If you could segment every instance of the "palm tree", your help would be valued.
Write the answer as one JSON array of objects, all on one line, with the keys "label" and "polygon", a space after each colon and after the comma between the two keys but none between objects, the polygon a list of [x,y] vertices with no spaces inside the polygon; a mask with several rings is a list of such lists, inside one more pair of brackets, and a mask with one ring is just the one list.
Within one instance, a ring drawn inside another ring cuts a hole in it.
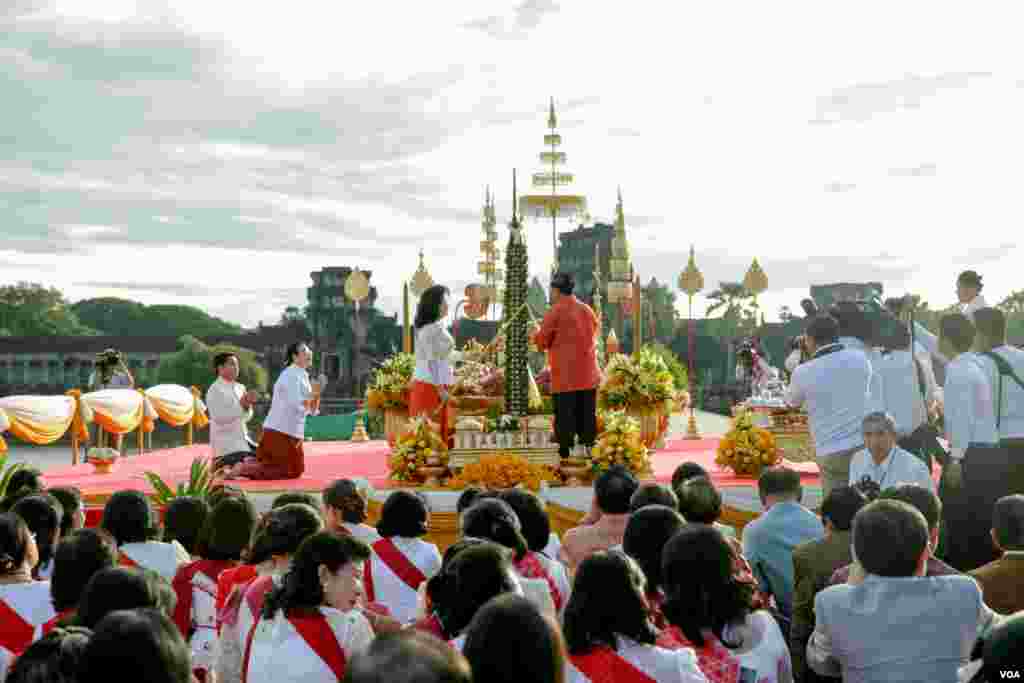
[{"label": "palm tree", "polygon": [[1024,313],[1024,290],[1016,290],[1006,297],[998,304],[998,308],[1002,309],[1007,315],[1018,315]]},{"label": "palm tree", "polygon": [[731,338],[736,336],[748,329],[753,330],[757,325],[756,309],[753,302],[753,295],[748,292],[740,282],[720,282],[718,288],[710,293],[707,298],[712,302],[706,310],[706,315],[710,316],[717,311],[722,311],[721,315],[711,328],[714,335],[719,337]]}]

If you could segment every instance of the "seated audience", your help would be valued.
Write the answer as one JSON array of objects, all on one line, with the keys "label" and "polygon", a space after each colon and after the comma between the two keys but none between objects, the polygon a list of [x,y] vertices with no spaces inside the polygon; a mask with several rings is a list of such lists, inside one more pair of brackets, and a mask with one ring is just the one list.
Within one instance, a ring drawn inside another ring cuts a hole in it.
[{"label": "seated audience", "polygon": [[148,499],[140,491],[124,490],[113,494],[104,507],[101,527],[113,536],[118,545],[120,565],[131,567],[137,566],[157,572],[169,582],[173,579],[178,567],[190,560],[188,554],[175,545],[154,540],[158,535],[153,520],[153,513]]},{"label": "seated audience", "polygon": [[[520,489],[508,489],[500,493],[500,498],[512,508],[520,522],[522,534],[528,545],[530,562],[535,561],[553,581],[555,589],[551,596],[556,608],[560,612],[567,602],[572,587],[565,566],[557,560],[555,555],[547,555],[547,549],[554,539],[557,544],[557,537],[551,531],[550,520],[542,500],[531,491]],[[526,576],[522,561],[517,567],[521,575],[531,578],[546,578]]]},{"label": "seated audience", "polygon": [[474,680],[492,683],[519,683],[523,681],[534,683],[564,683],[566,664],[564,641],[558,625],[552,618],[542,616],[527,598],[513,594],[504,594],[492,599],[477,612],[469,626],[463,650],[464,655],[471,665]]},{"label": "seated audience", "polygon": [[614,466],[599,476],[594,483],[594,497],[591,509],[580,525],[566,532],[562,544],[559,557],[572,572],[587,557],[593,553],[621,545],[626,525],[628,521],[631,498],[639,486],[637,479],[627,470],[620,466]]},{"label": "seated audience", "polygon": [[90,579],[101,570],[113,568],[117,563],[116,545],[111,537],[103,531],[95,529],[77,529],[59,543],[55,556],[53,575],[50,582],[51,596],[56,615],[51,622],[51,626],[63,626],[70,625],[74,622],[81,597]]},{"label": "seated audience", "polygon": [[323,490],[322,494],[325,528],[349,535],[370,545],[381,539],[375,528],[366,524],[368,503],[365,495],[351,479],[339,479]]},{"label": "seated audience", "polygon": [[667,507],[673,509],[678,509],[678,497],[670,487],[661,484],[651,483],[646,483],[639,486],[631,498],[630,505],[630,514],[644,507],[651,505],[658,505]]},{"label": "seated audience", "polygon": [[709,475],[705,468],[699,464],[691,461],[684,461],[675,468],[671,480],[671,489],[678,494],[679,488],[685,481],[697,477],[708,477]]},{"label": "seated audience", "polygon": [[193,559],[197,559],[197,548],[200,535],[210,511],[209,505],[202,499],[192,496],[178,496],[168,504],[164,516],[162,541],[169,543],[177,543]]},{"label": "seated audience", "polygon": [[33,574],[36,579],[48,580],[53,572],[53,556],[59,538],[61,519],[63,512],[57,500],[49,494],[39,493],[21,498],[12,508],[12,512],[24,519],[36,541],[39,553],[39,560]]},{"label": "seated audience", "polygon": [[670,626],[661,643],[675,641],[676,647],[695,648],[701,671],[714,683],[751,680],[760,683],[789,683],[792,679],[790,655],[782,632],[772,614],[764,610],[754,610],[752,603],[753,586],[736,580],[733,570],[732,552],[728,542],[715,528],[705,525],[688,525],[666,544],[663,556],[663,583],[666,596],[663,612]]},{"label": "seated audience", "polygon": [[344,683],[472,683],[472,674],[469,664],[461,654],[438,639],[416,630],[405,630],[398,633],[379,636],[375,638],[368,649],[355,655],[347,665]]},{"label": "seated audience", "polygon": [[560,612],[563,605],[560,590],[546,564],[530,553],[516,514],[508,504],[497,498],[478,500],[464,515],[464,533],[466,538],[477,538],[494,542],[512,551],[515,565],[523,592],[543,613],[554,615]]},{"label": "seated audience", "polygon": [[119,610],[152,609],[160,610],[170,617],[173,612],[176,597],[168,582],[155,572],[135,567],[122,567],[105,568],[95,573],[85,586],[82,592],[77,612],[74,619],[75,625],[94,630],[100,621],[110,613]]},{"label": "seated audience", "polygon": [[218,615],[221,626],[215,669],[217,683],[242,683],[242,666],[247,637],[260,616],[267,594],[281,583],[281,578],[290,567],[292,557],[304,540],[323,529],[322,521],[316,509],[304,503],[288,503],[270,511],[254,536],[247,561],[256,567],[257,574],[250,581],[236,584]]},{"label": "seated audience", "polygon": [[61,519],[60,538],[66,537],[73,531],[84,527],[86,514],[81,492],[78,488],[72,486],[56,487],[49,488],[45,491],[56,498],[64,511]]},{"label": "seated audience", "polygon": [[994,622],[994,614],[982,603],[980,587],[968,576],[924,576],[929,554],[929,527],[922,513],[910,505],[897,500],[877,500],[863,507],[853,519],[853,554],[867,576],[851,578],[850,583],[828,587],[815,597],[816,626],[807,647],[807,665],[822,676],[842,676],[845,681],[956,681],[960,664],[967,661],[978,635],[983,635]]},{"label": "seated audience", "polygon": [[1024,610],[1024,495],[1017,494],[1000,498],[994,507],[992,537],[993,541],[1002,554],[1000,558],[970,572],[970,576],[976,579],[981,587],[985,603],[995,611],[1002,614],[1010,614]]},{"label": "seated audience", "polygon": [[[938,497],[932,490],[916,485],[909,484],[890,488],[880,493],[879,499],[897,500],[908,504],[917,509],[924,517],[929,527],[929,555],[926,568],[926,576],[940,576],[958,574],[956,570],[935,556],[935,551],[939,541],[942,511],[941,503]],[[847,582],[855,565],[851,558],[851,563],[837,570],[830,579],[829,586]]]},{"label": "seated audience", "polygon": [[36,542],[24,520],[14,513],[0,513],[0,667],[7,666],[43,634],[45,625],[53,619],[55,614],[49,595],[49,583],[35,580],[32,573],[39,561],[39,553]]},{"label": "seated audience", "polygon": [[[1024,650],[1024,613],[1018,613],[994,627],[986,637],[982,646],[981,670],[978,678],[972,679],[972,683],[993,683],[1006,680],[1020,680],[1023,675],[1024,658],[1020,655]],[[967,672],[961,671],[962,676]]]},{"label": "seated audience", "polygon": [[249,639],[242,677],[246,683],[335,682],[344,678],[347,661],[355,654],[367,648],[374,637],[371,626],[359,609],[363,588],[363,568],[370,555],[369,546],[351,537],[328,531],[315,534],[306,539],[296,552],[291,566],[279,586],[266,596],[261,618]]},{"label": "seated audience", "polygon": [[666,626],[661,610],[664,600],[664,594],[662,588],[662,555],[665,544],[684,527],[685,521],[675,510],[663,505],[650,505],[633,512],[627,525],[623,542],[623,551],[637,562],[645,577],[646,599],[652,621],[659,630]]},{"label": "seated audience", "polygon": [[28,647],[7,673],[0,667],[0,679],[7,683],[77,683],[83,654],[92,634],[88,629],[77,627],[61,627],[51,631]]},{"label": "seated audience", "polygon": [[653,680],[662,683],[706,681],[692,650],[683,648],[671,650],[656,646],[658,633],[650,619],[644,595],[645,581],[641,567],[627,555],[618,551],[599,551],[582,560],[577,573],[573,591],[564,615],[564,632],[570,657],[569,680],[581,683],[612,680],[635,681]]},{"label": "seated audience", "polygon": [[239,564],[243,551],[247,548],[255,522],[255,513],[251,503],[246,498],[226,498],[221,500],[206,519],[203,528],[195,541],[195,554],[199,559],[181,566],[172,582],[177,598],[173,619],[190,645],[193,665],[200,682],[207,678],[207,672],[213,669],[217,634],[215,599],[217,583],[220,573]]},{"label": "seated audience", "polygon": [[504,593],[514,593],[522,595],[522,588],[508,550],[494,543],[463,540],[466,545],[453,554],[450,564],[430,584],[434,612],[445,634],[456,649],[461,650],[466,638],[466,630],[478,610],[491,599]]},{"label": "seated audience", "polygon": [[290,491],[276,495],[271,504],[271,509],[278,509],[286,505],[295,504],[304,504],[318,511],[321,509],[321,502],[312,494],[300,491]]},{"label": "seated audience", "polygon": [[787,618],[792,614],[793,568],[792,553],[794,548],[805,541],[819,539],[824,536],[824,528],[817,516],[801,504],[802,490],[799,474],[791,469],[780,467],[773,467],[762,473],[758,483],[759,494],[764,511],[760,516],[745,527],[742,540],[743,554],[749,562],[763,590],[773,595],[780,611]]},{"label": "seated audience", "polygon": [[11,473],[6,490],[6,497],[10,499],[12,503],[17,501],[20,497],[40,493],[44,490],[42,476],[42,471],[37,468],[29,466],[24,466]]},{"label": "seated audience", "polygon": [[825,530],[825,538],[804,542],[793,550],[794,582],[794,597],[792,621],[789,638],[795,680],[799,682],[812,679],[816,674],[807,671],[804,654],[807,642],[814,629],[815,620],[813,609],[815,595],[828,586],[833,573],[851,562],[851,529],[853,517],[868,501],[858,489],[848,486],[835,489],[826,496],[820,509]]},{"label": "seated audience", "polygon": [[441,565],[441,556],[437,546],[421,539],[428,531],[429,510],[425,499],[421,495],[400,489],[391,494],[385,502],[377,529],[382,539],[372,544],[373,554],[366,566],[365,579],[367,600],[384,606],[393,617],[405,625],[417,618],[417,601],[420,585],[437,572]]},{"label": "seated audience", "polygon": [[96,626],[81,658],[81,667],[77,683],[109,683],[129,677],[133,680],[148,683],[189,683],[191,679],[191,666],[188,647],[175,625],[162,611],[151,609],[120,610],[109,614]]}]

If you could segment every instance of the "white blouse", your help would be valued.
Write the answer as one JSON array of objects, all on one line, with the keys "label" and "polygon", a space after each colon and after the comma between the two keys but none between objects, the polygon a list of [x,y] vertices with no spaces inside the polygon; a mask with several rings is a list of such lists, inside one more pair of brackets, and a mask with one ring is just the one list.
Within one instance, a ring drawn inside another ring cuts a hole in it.
[{"label": "white blouse", "polygon": [[416,334],[414,380],[440,386],[450,385],[454,383],[454,374],[451,364],[462,359],[462,353],[455,350],[455,340],[445,328],[443,321],[441,320],[421,327]]},{"label": "white blouse", "polygon": [[[310,647],[280,610],[273,619],[261,619],[254,633],[251,647],[247,679],[248,683],[301,683],[334,682],[338,679],[321,657]],[[366,618],[356,610],[342,612],[334,608],[322,606],[318,609],[325,616],[333,634],[348,660],[368,648],[373,639],[373,631]]]},{"label": "white blouse", "polygon": [[283,370],[275,384],[270,410],[264,422],[264,428],[288,435],[297,439],[303,439],[305,435],[305,417],[310,414],[304,402],[312,398],[312,389],[308,373],[305,369],[292,365]]}]

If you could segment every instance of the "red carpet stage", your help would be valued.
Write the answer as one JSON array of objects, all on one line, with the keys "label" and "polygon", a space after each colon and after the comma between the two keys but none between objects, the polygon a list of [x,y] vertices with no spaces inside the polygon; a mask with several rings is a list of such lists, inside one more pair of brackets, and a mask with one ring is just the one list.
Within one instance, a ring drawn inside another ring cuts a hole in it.
[{"label": "red carpet stage", "polygon": [[[342,477],[367,479],[376,490],[395,485],[387,478],[387,461],[388,447],[385,441],[371,441],[363,443],[343,442],[309,442],[305,443],[306,473],[299,479],[275,481],[253,481],[239,480],[232,483],[252,493],[276,493],[286,491],[320,492],[329,482]],[[210,448],[205,444],[157,451],[140,456],[134,455],[121,459],[111,474],[96,474],[89,464],[52,469],[44,473],[47,486],[74,486],[79,488],[91,505],[101,504],[113,492],[123,489],[135,489],[153,493],[142,473],[154,471],[171,485],[187,481],[192,460],[197,456],[210,456]],[[752,479],[721,470],[714,462],[717,437],[692,441],[677,439],[669,440],[666,447],[653,454],[654,479],[667,484],[677,464],[687,460],[698,462],[707,469],[718,487],[754,487],[757,483]],[[818,482],[817,465],[809,463],[788,464],[802,473],[805,485],[817,486]]]}]

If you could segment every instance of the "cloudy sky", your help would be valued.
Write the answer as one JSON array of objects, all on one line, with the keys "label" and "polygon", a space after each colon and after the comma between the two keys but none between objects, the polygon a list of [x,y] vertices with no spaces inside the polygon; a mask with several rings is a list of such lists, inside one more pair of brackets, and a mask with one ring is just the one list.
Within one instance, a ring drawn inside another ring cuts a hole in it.
[{"label": "cloudy sky", "polygon": [[[784,303],[796,309],[809,283],[882,280],[888,293],[919,292],[934,304],[952,304],[954,276],[968,266],[983,272],[990,301],[1024,286],[1019,271],[1024,56],[1011,3],[913,2],[599,2],[580,0],[480,0],[270,3],[198,0],[0,1],[0,218],[0,279],[42,281],[62,287],[71,299],[115,295],[152,303],[188,303],[244,325],[276,321],[285,305],[303,303],[310,272],[328,264],[370,268],[386,309],[397,310],[401,280],[412,274],[420,247],[435,278],[459,288],[474,278],[484,186],[495,188],[500,223],[510,216],[512,167],[524,177],[537,170],[549,95],[556,98],[568,162],[596,220],[613,217],[616,187],[621,185],[636,267],[642,278],[675,281],[693,242],[707,283],[739,279],[757,255],[772,286],[761,301],[772,314]],[[552,257],[549,224],[529,224],[531,270],[545,273]]]}]

